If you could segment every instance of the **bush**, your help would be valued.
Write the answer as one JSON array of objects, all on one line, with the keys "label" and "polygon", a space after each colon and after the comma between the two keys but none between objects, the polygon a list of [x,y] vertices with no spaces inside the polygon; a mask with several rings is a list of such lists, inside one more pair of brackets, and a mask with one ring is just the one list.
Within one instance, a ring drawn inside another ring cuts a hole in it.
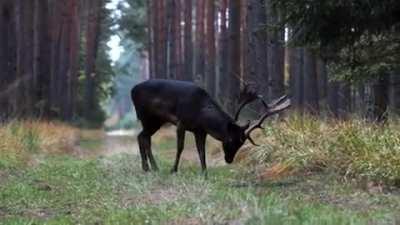
[{"label": "bush", "polygon": [[323,170],[330,170],[338,173],[346,177],[351,177],[375,181],[393,185],[400,185],[400,124],[395,122],[386,126],[379,126],[362,120],[342,121],[324,121],[312,118],[302,118],[293,116],[284,121],[273,122],[266,126],[265,133],[266,137],[258,140],[263,142],[263,145],[255,149],[252,159],[256,160],[266,165],[271,168],[277,168],[278,172],[286,171],[290,173],[303,172],[313,172]]},{"label": "bush", "polygon": [[9,123],[0,125],[0,168],[9,167],[22,163],[27,163],[34,153],[58,153],[70,151],[78,140],[79,137],[78,130],[62,123],[55,122],[33,121],[14,121]]}]

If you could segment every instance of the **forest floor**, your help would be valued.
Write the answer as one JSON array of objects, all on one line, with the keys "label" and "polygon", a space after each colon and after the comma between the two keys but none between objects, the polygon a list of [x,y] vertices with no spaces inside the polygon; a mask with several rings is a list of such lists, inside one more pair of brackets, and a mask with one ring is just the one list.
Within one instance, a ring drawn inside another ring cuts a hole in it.
[{"label": "forest floor", "polygon": [[141,170],[138,148],[132,133],[128,134],[118,133],[106,135],[98,131],[84,131],[79,142],[73,151],[65,155],[38,156],[33,165],[0,171],[0,224],[160,224],[175,225],[225,224],[229,225],[252,224],[378,224],[396,225],[400,223],[400,190],[382,191],[379,187],[361,188],[359,184],[339,180],[335,174],[327,172],[284,177],[277,179],[259,179],[252,168],[247,168],[240,164],[225,165],[220,153],[208,153],[208,179],[201,174],[198,160],[192,137],[188,138],[178,174],[173,175],[169,172],[174,161],[175,153],[175,138],[173,130],[166,129],[154,138],[154,154],[159,163],[160,171],[146,173]]}]

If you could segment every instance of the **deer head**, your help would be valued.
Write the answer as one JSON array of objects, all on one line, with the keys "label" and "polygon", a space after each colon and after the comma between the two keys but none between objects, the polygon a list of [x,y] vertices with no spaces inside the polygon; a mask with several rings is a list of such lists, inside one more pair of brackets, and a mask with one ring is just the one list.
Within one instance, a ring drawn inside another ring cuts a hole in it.
[{"label": "deer head", "polygon": [[[225,154],[225,161],[228,163],[232,163],[236,154],[240,147],[244,144],[246,140],[249,140],[253,145],[258,146],[251,137],[252,132],[257,129],[263,129],[262,125],[265,120],[269,117],[282,111],[286,109],[291,106],[290,99],[285,95],[274,100],[269,104],[266,103],[261,95],[258,95],[256,91],[250,89],[249,85],[245,85],[244,89],[242,90],[240,95],[241,103],[235,115],[235,123],[229,123],[227,129],[227,138],[223,143],[223,147]],[[244,107],[255,100],[260,100],[265,108],[265,111],[260,118],[251,122],[249,121],[244,125],[238,125],[240,113]]]}]

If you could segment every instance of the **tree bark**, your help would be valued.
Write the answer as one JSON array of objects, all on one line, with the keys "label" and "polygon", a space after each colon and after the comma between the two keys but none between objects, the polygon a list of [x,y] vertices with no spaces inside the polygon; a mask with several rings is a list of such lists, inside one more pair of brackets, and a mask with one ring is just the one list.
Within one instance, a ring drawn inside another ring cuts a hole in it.
[{"label": "tree bark", "polygon": [[347,119],[352,109],[351,107],[352,101],[351,103],[352,95],[351,88],[351,84],[346,81],[342,81],[340,82],[339,97],[339,117],[342,119]]},{"label": "tree bark", "polygon": [[91,113],[91,109],[95,108],[95,87],[96,71],[95,64],[97,56],[98,44],[99,29],[100,21],[100,11],[101,1],[93,0],[89,0],[88,12],[87,19],[87,26],[85,32],[86,39],[86,43],[85,50],[86,48],[85,69],[85,74],[86,78],[85,87],[85,117],[90,119]]},{"label": "tree bark", "polygon": [[386,122],[388,118],[388,114],[387,112],[389,100],[389,89],[390,79],[389,75],[385,74],[378,77],[373,85],[373,95],[374,99],[373,110],[373,120],[380,123]]},{"label": "tree bark", "polygon": [[304,64],[304,49],[302,48],[293,48],[289,49],[289,63],[290,85],[291,93],[294,109],[300,114],[302,114],[304,110],[304,68],[303,70]]},{"label": "tree bark", "polygon": [[15,84],[15,73],[14,69],[16,66],[16,29],[15,20],[16,16],[14,8],[15,6],[15,2],[10,0],[0,1],[0,70],[0,121],[7,119],[13,114],[13,101],[15,101],[15,97],[12,99],[8,96],[15,96],[17,89],[16,91]]},{"label": "tree bark", "polygon": [[304,52],[304,91],[305,89],[304,96],[305,104],[307,111],[313,115],[318,115],[319,113],[319,100],[318,85],[316,61],[316,56],[309,49],[305,49]]},{"label": "tree bark", "polygon": [[154,78],[156,72],[155,65],[155,28],[154,30],[155,24],[155,20],[154,15],[155,13],[154,8],[155,2],[151,0],[147,0],[147,21],[148,31],[147,35],[148,39],[148,44],[149,64],[149,70],[150,78]]},{"label": "tree bark", "polygon": [[166,73],[167,75],[167,79],[176,79],[176,60],[175,56],[176,46],[176,40],[175,21],[176,15],[174,10],[176,7],[176,1],[174,0],[166,0],[166,15],[167,43],[167,69]]},{"label": "tree bark", "polygon": [[[270,97],[273,99],[279,97],[284,94],[284,65],[285,51],[283,46],[284,40],[284,30],[281,29],[273,31],[270,31],[268,35],[268,39],[270,46],[268,49],[268,66],[270,77],[270,86],[271,84],[270,93]],[[267,5],[268,14],[267,15],[268,24],[274,25],[278,23],[280,19],[280,12],[278,12],[272,7],[272,3],[268,0]]]},{"label": "tree bark", "polygon": [[204,86],[205,84],[205,23],[204,25],[205,19],[205,1],[207,0],[197,0],[196,3],[196,34],[195,39],[196,43],[195,58],[195,81],[196,81],[201,85],[199,86]]},{"label": "tree bark", "polygon": [[215,26],[215,1],[213,0],[207,0],[207,12],[206,23],[207,27],[206,38],[207,42],[206,57],[206,86],[209,93],[212,97],[215,97],[216,87],[215,82],[216,84],[216,64],[215,66],[216,58],[216,49]]},{"label": "tree bark", "polygon": [[240,60],[241,58],[241,0],[234,1],[229,1],[229,10],[230,14],[229,21],[229,40],[228,59],[229,57],[228,74],[229,78],[227,81],[228,85],[227,89],[228,93],[225,104],[226,108],[229,113],[233,114],[236,108],[236,106],[240,88],[241,64]]},{"label": "tree bark", "polygon": [[339,94],[340,88],[340,83],[337,81],[330,81],[328,85],[328,111],[332,117],[336,118],[340,118],[339,108],[340,104],[339,106],[340,92]]},{"label": "tree bark", "polygon": [[317,68],[318,86],[319,100],[322,101],[326,101],[327,96],[328,84],[328,79],[326,63],[321,59],[317,59]]},{"label": "tree bark", "polygon": [[34,8],[34,59],[33,66],[34,80],[34,84],[35,94],[37,98],[36,104],[36,108],[39,117],[49,117],[50,103],[48,97],[50,85],[50,68],[46,62],[50,62],[50,32],[48,31],[49,25],[49,10],[47,1],[43,0],[34,0],[35,7]]},{"label": "tree bark", "polygon": [[32,85],[33,77],[33,38],[33,2],[29,1],[17,0],[15,4],[15,14],[16,16],[15,31],[17,35],[17,47],[16,49],[17,53],[16,57],[17,65],[16,69],[17,89],[16,97],[15,108],[17,116],[21,117],[25,117],[30,116],[33,111],[33,106],[34,96],[31,95],[33,89]]},{"label": "tree bark", "polygon": [[150,78],[158,78],[162,77],[160,69],[160,66],[158,65],[159,61],[160,49],[160,39],[159,22],[160,24],[159,17],[159,1],[149,0],[153,3],[151,4],[152,8],[152,16],[153,20],[152,21],[153,25],[152,29],[153,33],[153,46],[154,50],[153,61],[153,67],[154,65],[153,73]]},{"label": "tree bark", "polygon": [[184,73],[185,75],[183,76],[184,80],[188,81],[192,81],[193,79],[193,54],[192,25],[192,0],[184,0],[184,15],[185,19],[184,34]]},{"label": "tree bark", "polygon": [[218,50],[219,54],[218,56],[219,72],[219,76],[217,92],[218,98],[221,103],[225,104],[225,99],[227,98],[228,94],[226,87],[226,82],[229,78],[228,71],[228,37],[227,22],[228,0],[220,0],[220,14],[221,18],[220,29],[218,44]]},{"label": "tree bark", "polygon": [[246,17],[247,23],[247,60],[248,58],[247,68],[248,69],[244,70],[248,72],[244,74],[246,80],[257,85],[260,94],[262,94],[266,98],[268,98],[268,84],[269,80],[267,63],[268,55],[267,48],[268,50],[267,32],[265,32],[265,25],[267,21],[266,0],[248,0],[247,5],[247,13]]},{"label": "tree bark", "polygon": [[166,0],[157,0],[158,10],[158,34],[158,56],[156,64],[158,68],[157,78],[167,78],[167,72],[168,66],[167,64],[168,52],[167,26],[166,4]]},{"label": "tree bark", "polygon": [[182,48],[181,35],[181,4],[180,0],[170,0],[170,10],[172,13],[171,17],[171,21],[170,48],[169,52],[170,56],[169,68],[170,79],[174,79],[183,80],[182,75],[182,71],[181,66],[182,68],[181,57]]},{"label": "tree bark", "polygon": [[400,75],[398,71],[394,71],[391,75],[390,87],[391,93],[391,106],[392,110],[396,115],[400,115]]}]

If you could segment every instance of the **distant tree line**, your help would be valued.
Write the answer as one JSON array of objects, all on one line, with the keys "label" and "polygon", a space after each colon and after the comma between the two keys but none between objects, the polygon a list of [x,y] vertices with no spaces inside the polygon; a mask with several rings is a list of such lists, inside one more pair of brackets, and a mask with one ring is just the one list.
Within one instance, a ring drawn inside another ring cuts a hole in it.
[{"label": "distant tree line", "polygon": [[347,1],[247,0],[148,0],[139,2],[147,4],[147,29],[142,29],[148,40],[140,36],[149,54],[149,68],[151,78],[174,79],[192,81],[207,89],[210,94],[221,102],[229,112],[234,112],[241,86],[248,84],[253,85],[265,99],[272,99],[286,93],[291,95],[295,110],[301,113],[347,118],[354,113],[384,122],[389,111],[397,112],[400,108],[400,85],[399,80],[400,38],[400,3],[394,0],[382,1],[367,1],[353,0]]},{"label": "distant tree line", "polygon": [[105,47],[110,32],[111,22],[108,11],[105,7],[107,1],[103,0],[0,0],[0,119],[35,117],[63,119],[71,121],[81,117],[89,121],[101,120],[103,116],[99,103],[101,99],[109,94],[110,90],[105,84],[112,78],[112,71]]}]

